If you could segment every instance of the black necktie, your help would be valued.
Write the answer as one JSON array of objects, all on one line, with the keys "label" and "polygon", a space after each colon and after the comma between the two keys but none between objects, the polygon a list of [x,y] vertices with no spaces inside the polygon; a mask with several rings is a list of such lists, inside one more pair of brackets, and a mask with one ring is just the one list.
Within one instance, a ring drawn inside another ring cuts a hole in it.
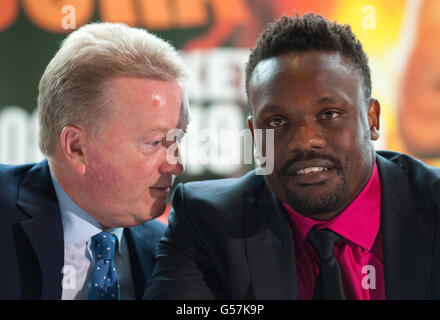
[{"label": "black necktie", "polygon": [[316,280],[313,300],[341,300],[345,299],[344,289],[342,284],[341,271],[338,263],[334,255],[334,246],[341,238],[339,235],[328,229],[311,229],[307,237],[308,241],[312,245],[319,257],[320,261],[320,265],[319,274]]}]

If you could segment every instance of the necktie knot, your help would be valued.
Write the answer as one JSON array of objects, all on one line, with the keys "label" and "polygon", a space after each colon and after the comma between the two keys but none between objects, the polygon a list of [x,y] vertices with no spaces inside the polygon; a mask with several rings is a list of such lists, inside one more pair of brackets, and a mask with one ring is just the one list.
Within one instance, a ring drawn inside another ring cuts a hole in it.
[{"label": "necktie knot", "polygon": [[95,261],[102,260],[113,260],[114,256],[116,241],[116,236],[109,232],[104,231],[92,237],[92,242],[94,250],[94,255]]},{"label": "necktie knot", "polygon": [[329,259],[334,256],[334,247],[341,238],[339,235],[327,228],[321,229],[316,229],[312,228],[309,233],[307,237],[308,240],[318,255],[321,261]]}]

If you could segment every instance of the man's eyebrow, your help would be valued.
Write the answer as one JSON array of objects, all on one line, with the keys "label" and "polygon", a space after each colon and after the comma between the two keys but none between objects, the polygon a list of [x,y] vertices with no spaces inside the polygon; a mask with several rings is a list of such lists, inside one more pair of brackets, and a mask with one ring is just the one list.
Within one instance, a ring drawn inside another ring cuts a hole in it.
[{"label": "man's eyebrow", "polygon": [[327,96],[320,98],[316,103],[316,105],[320,106],[324,105],[340,103],[346,103],[348,102],[344,99],[340,97],[328,96]]},{"label": "man's eyebrow", "polygon": [[169,128],[163,126],[159,126],[161,127],[149,128],[144,132],[145,137],[146,136],[159,133],[162,134],[166,134],[169,130]]},{"label": "man's eyebrow", "polygon": [[[320,106],[332,104],[347,104],[347,101],[342,97],[329,96],[325,96],[320,98],[319,98],[317,102],[313,105]],[[264,105],[258,112],[258,115],[260,115],[268,113],[272,113],[285,112],[286,110],[285,108],[277,104],[266,104],[268,105]]]},{"label": "man's eyebrow", "polygon": [[260,114],[269,113],[274,113],[284,111],[285,109],[279,105],[273,104],[268,104],[263,106],[258,113]]}]

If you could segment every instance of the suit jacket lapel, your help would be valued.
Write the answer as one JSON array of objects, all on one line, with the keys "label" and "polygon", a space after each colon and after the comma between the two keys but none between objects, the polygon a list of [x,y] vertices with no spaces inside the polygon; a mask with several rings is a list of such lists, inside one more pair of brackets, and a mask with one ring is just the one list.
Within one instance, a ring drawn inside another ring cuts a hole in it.
[{"label": "suit jacket lapel", "polygon": [[51,299],[61,299],[61,293],[62,269],[64,262],[64,244],[62,223],[55,192],[50,177],[47,161],[46,160],[41,163],[34,166],[23,179],[19,187],[17,205],[29,215],[30,219],[22,221],[20,224],[23,230],[32,246],[39,263],[41,270],[26,270],[41,277],[42,283],[41,296],[32,298]]},{"label": "suit jacket lapel", "polygon": [[423,209],[415,200],[413,193],[410,188],[407,171],[393,163],[378,155],[377,160],[381,184],[381,219],[383,239],[383,255],[386,298],[391,299],[429,299],[431,288],[431,274],[433,227],[434,223],[432,214],[422,213]]},{"label": "suit jacket lapel", "polygon": [[256,299],[297,299],[298,294],[297,289],[296,264],[295,260],[293,239],[289,220],[279,202],[266,186],[260,201],[256,199],[256,196],[249,193],[246,221],[246,246],[250,272],[254,294]]},{"label": "suit jacket lapel", "polygon": [[124,231],[127,240],[127,244],[129,251],[131,270],[135,289],[136,299],[140,300],[143,296],[146,282],[148,279],[147,275],[153,274],[152,273],[154,265],[155,246],[148,241],[150,237],[143,235],[142,225],[137,227],[125,228]]}]

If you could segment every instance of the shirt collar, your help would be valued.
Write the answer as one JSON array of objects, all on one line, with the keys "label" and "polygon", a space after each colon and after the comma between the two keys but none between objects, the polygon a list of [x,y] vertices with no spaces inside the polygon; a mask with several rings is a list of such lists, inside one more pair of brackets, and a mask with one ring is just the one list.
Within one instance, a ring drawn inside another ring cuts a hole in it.
[{"label": "shirt collar", "polygon": [[301,246],[311,228],[315,226],[318,228],[328,228],[342,236],[344,238],[367,250],[371,251],[373,245],[380,227],[380,216],[381,192],[380,179],[376,163],[372,173],[367,184],[361,192],[350,205],[335,217],[328,221],[319,221],[304,216],[297,212],[285,203],[283,205],[291,218],[294,233],[295,241]]},{"label": "shirt collar", "polygon": [[60,209],[63,227],[64,241],[64,246],[66,247],[81,241],[87,241],[95,235],[103,231],[111,232],[116,236],[118,245],[117,250],[120,255],[122,251],[122,242],[123,228],[113,228],[103,229],[99,222],[78,206],[62,188],[51,171],[51,177],[57,197]]}]

